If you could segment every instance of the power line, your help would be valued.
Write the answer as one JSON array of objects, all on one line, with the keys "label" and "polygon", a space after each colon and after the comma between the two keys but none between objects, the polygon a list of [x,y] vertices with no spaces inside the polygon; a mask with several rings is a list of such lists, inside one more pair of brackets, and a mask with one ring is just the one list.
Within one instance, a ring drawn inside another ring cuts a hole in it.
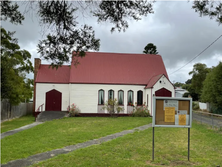
[{"label": "power line", "polygon": [[211,46],[218,40],[220,40],[218,39],[222,37],[222,33],[220,36],[209,45],[202,51],[196,56],[187,63],[178,69],[173,72],[168,75],[170,75],[178,71],[187,65],[199,56],[203,53]]}]

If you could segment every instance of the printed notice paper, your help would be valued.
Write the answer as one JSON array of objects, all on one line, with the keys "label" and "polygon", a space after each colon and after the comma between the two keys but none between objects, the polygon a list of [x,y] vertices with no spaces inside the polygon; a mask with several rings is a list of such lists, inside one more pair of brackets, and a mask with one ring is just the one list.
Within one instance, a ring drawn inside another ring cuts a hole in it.
[{"label": "printed notice paper", "polygon": [[186,115],[179,115],[179,125],[186,125]]},{"label": "printed notice paper", "polygon": [[165,122],[175,122],[175,107],[165,107]]}]

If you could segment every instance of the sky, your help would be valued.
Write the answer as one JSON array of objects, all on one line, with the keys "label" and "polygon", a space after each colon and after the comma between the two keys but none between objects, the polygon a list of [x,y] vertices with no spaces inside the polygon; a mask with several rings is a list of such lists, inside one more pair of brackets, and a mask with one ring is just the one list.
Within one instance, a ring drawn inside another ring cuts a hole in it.
[{"label": "sky", "polygon": [[[156,1],[153,5],[154,14],[149,14],[138,21],[128,20],[129,24],[129,28],[124,32],[118,32],[118,31],[111,33],[110,30],[113,25],[110,22],[98,23],[96,18],[91,16],[83,18],[79,12],[76,14],[79,14],[78,21],[80,25],[86,24],[92,26],[95,31],[95,37],[100,39],[100,52],[129,53],[142,53],[145,47],[148,43],[152,43],[157,46],[157,50],[162,57],[164,63],[170,80],[172,83],[179,82],[183,83],[192,77],[188,73],[193,70],[193,65],[197,63],[203,63],[207,65],[207,67],[217,66],[220,61],[222,61],[222,37],[203,53],[181,69],[177,70],[186,64],[200,53],[221,35],[222,35],[222,25],[207,16],[202,17],[192,9],[193,1]],[[37,45],[39,41],[44,38],[42,28],[40,25],[38,16],[33,8],[33,12],[25,14],[25,19],[22,23],[22,25],[15,25],[3,20],[1,24],[7,31],[16,31],[14,37],[18,38],[18,43],[22,49],[28,50],[32,56],[31,60],[34,66],[34,58],[40,58],[40,56],[37,52]],[[42,64],[50,64],[51,62],[42,59]],[[20,9],[23,13],[25,6],[21,4]],[[28,78],[33,78],[34,74],[28,74]]]}]

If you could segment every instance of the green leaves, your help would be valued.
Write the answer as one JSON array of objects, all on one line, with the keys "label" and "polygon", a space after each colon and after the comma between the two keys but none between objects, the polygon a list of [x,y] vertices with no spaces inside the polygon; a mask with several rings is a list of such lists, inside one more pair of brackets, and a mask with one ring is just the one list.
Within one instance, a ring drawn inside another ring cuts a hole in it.
[{"label": "green leaves", "polygon": [[222,14],[221,16],[222,10],[222,2],[218,1],[211,1],[207,0],[201,1],[195,0],[193,5],[192,8],[196,10],[194,11],[199,13],[201,17],[204,16],[209,16],[210,18],[211,19],[215,19],[220,25],[222,22]]},{"label": "green leaves", "polygon": [[92,12],[94,16],[98,17],[98,22],[100,22],[109,21],[115,25],[116,26],[111,28],[111,32],[115,31],[116,28],[120,33],[121,30],[125,31],[128,27],[129,26],[127,20],[128,19],[140,20],[141,18],[141,16],[145,16],[149,13],[153,13],[152,4],[151,2],[143,0],[137,1],[130,1],[126,0],[128,1],[102,1],[100,4],[98,9]]},{"label": "green leaves", "polygon": [[208,102],[212,103],[217,107],[222,107],[222,73],[222,62],[220,62],[217,66],[213,68],[211,72],[207,75],[206,79],[203,84],[203,92],[201,98],[204,102]]},{"label": "green leaves", "polygon": [[12,37],[14,33],[6,32],[5,28],[1,28],[1,41],[1,76],[2,74],[1,81],[1,98],[4,99],[9,99],[9,100],[12,105],[16,105],[22,102],[31,98],[32,96],[32,90],[33,80],[29,79],[26,79],[25,75],[28,73],[33,72],[33,68],[32,64],[30,60],[31,56],[29,52],[25,50],[20,50],[20,48],[18,44],[17,45],[17,40],[13,38]]},{"label": "green leaves", "polygon": [[146,45],[144,49],[143,53],[148,54],[158,54],[157,49],[157,47],[152,43],[150,43]]},{"label": "green leaves", "polygon": [[18,11],[19,5],[18,7],[17,2],[16,4],[15,2],[13,6],[12,2],[7,0],[7,1],[5,0],[3,1],[1,1],[1,20],[5,20],[4,21],[8,19],[9,19],[11,23],[17,24],[21,24],[22,20],[24,20],[24,16]]}]

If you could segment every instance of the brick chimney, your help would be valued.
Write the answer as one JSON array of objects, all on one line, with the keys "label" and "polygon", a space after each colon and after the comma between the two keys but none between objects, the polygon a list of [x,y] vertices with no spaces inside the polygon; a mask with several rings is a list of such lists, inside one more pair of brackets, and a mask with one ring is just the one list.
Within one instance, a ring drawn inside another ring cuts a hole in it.
[{"label": "brick chimney", "polygon": [[36,77],[41,63],[41,59],[39,58],[35,58],[34,63],[34,82],[36,79]]},{"label": "brick chimney", "polygon": [[37,116],[35,115],[36,113],[35,112],[35,108],[36,94],[36,82],[35,84],[37,74],[40,66],[41,64],[41,59],[39,58],[35,58],[34,63],[34,88],[33,103],[33,116]]}]

